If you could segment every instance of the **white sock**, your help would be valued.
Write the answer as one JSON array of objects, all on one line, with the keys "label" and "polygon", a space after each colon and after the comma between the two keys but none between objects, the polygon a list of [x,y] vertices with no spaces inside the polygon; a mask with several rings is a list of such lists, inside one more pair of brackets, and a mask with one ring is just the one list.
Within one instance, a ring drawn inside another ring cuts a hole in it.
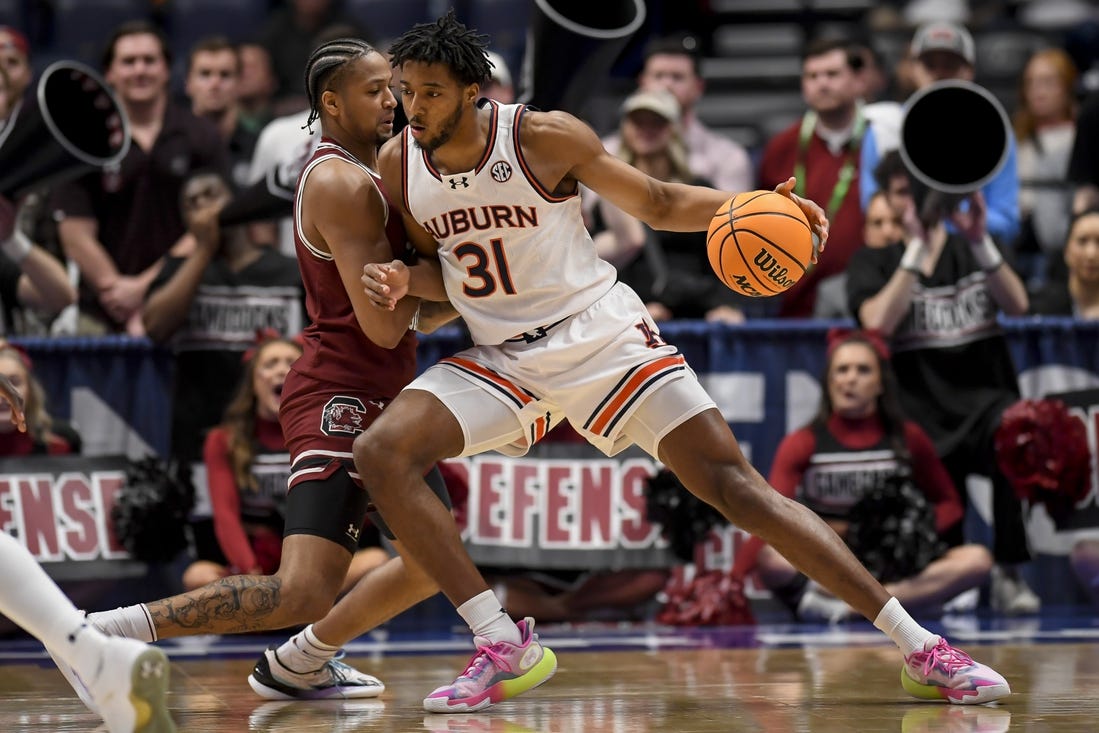
[{"label": "white sock", "polygon": [[303,673],[317,670],[321,668],[336,655],[340,648],[326,644],[318,639],[313,631],[313,627],[311,623],[302,631],[292,636],[277,649],[275,653],[280,664],[291,672]]},{"label": "white sock", "polygon": [[934,636],[931,632],[922,627],[912,618],[895,597],[891,597],[878,614],[874,621],[875,627],[887,634],[901,650],[906,658],[915,651],[924,649],[926,641]]},{"label": "white sock", "polygon": [[515,623],[504,611],[494,592],[489,589],[466,601],[457,608],[457,612],[466,622],[475,636],[486,639],[491,643],[506,641],[518,645],[521,641],[521,636]]},{"label": "white sock", "polygon": [[88,621],[105,634],[109,636],[119,636],[135,639],[146,642],[153,642],[157,640],[156,629],[147,607],[143,603],[125,607],[121,607],[108,611],[92,613],[88,615]]}]

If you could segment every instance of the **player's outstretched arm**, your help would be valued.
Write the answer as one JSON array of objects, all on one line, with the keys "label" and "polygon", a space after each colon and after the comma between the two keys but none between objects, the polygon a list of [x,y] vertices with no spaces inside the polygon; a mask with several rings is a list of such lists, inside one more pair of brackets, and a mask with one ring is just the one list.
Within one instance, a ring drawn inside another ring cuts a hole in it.
[{"label": "player's outstretched arm", "polygon": [[[520,137],[524,155],[538,180],[549,189],[568,189],[571,181],[579,181],[629,214],[656,229],[676,231],[705,231],[718,208],[735,194],[707,187],[659,181],[646,175],[606,151],[597,135],[586,123],[565,112],[531,113],[523,115]],[[822,242],[827,238],[827,221],[820,206],[792,194],[793,181],[789,181],[775,190],[793,199],[806,213],[812,227]]]}]

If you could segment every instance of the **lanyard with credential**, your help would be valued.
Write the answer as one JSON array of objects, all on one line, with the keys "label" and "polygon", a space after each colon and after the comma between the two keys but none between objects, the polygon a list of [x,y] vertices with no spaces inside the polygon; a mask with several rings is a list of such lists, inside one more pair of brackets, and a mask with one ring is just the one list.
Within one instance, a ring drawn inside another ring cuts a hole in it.
[{"label": "lanyard with credential", "polygon": [[[856,115],[850,140],[847,145],[848,155],[839,173],[825,210],[828,219],[832,220],[847,194],[854,176],[862,138],[866,127],[866,121],[860,106],[856,111]],[[794,174],[796,181],[794,193],[800,196],[805,196],[806,176],[805,160],[810,142],[817,120],[817,114],[809,110],[803,117],[799,132],[798,157],[795,163]]]}]

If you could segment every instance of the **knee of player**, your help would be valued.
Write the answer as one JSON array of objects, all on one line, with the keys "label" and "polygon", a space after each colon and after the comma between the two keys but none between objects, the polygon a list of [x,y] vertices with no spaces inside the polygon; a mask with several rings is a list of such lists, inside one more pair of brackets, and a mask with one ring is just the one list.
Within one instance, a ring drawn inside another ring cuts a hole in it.
[{"label": "knee of player", "polygon": [[340,587],[340,582],[315,576],[307,578],[283,577],[281,585],[278,604],[289,625],[305,624],[317,621],[324,617],[335,603]]},{"label": "knee of player", "polygon": [[352,451],[356,466],[364,477],[375,473],[384,469],[386,463],[381,459],[386,455],[383,447],[384,439],[381,434],[363,432],[356,436],[353,442]]}]

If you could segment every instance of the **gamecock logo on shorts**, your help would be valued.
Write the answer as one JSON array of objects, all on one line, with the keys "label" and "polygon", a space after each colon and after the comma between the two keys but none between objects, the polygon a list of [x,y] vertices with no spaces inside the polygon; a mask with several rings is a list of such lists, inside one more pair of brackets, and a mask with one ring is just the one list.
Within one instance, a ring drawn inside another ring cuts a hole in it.
[{"label": "gamecock logo on shorts", "polygon": [[327,435],[356,435],[362,432],[366,428],[365,418],[368,412],[362,401],[355,397],[343,396],[335,396],[328,401],[322,412],[321,431]]}]

